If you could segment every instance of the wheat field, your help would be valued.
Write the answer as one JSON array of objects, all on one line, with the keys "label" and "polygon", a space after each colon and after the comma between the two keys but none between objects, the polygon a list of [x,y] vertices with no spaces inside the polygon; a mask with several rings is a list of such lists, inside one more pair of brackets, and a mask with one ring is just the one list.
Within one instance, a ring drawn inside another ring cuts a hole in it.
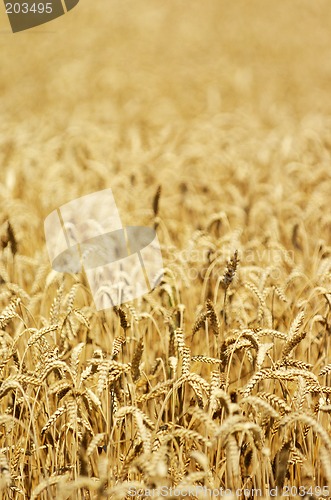
[{"label": "wheat field", "polygon": [[[331,146],[331,14],[328,1],[207,1],[99,0],[94,4],[82,1],[70,13],[40,28],[12,35],[1,5],[0,45],[2,57],[0,107],[0,490],[2,499],[203,498],[331,498],[331,253],[330,168]],[[84,271],[72,275],[52,270],[45,243],[44,220],[49,213],[66,202],[111,187],[124,224],[155,227],[161,244],[165,272],[160,285],[147,295],[113,309],[96,311]]]}]

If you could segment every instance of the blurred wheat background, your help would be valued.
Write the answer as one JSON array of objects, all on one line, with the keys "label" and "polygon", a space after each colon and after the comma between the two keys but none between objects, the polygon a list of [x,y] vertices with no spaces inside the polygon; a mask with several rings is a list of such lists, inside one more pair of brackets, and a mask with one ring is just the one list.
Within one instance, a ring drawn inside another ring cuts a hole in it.
[{"label": "blurred wheat background", "polygon": [[[13,35],[1,4],[0,154],[0,498],[125,498],[165,486],[183,491],[200,486],[211,490],[225,488],[235,498],[270,498],[270,488],[308,498],[331,497],[330,376],[331,289],[330,180],[331,127],[331,11],[327,0],[261,1],[134,0],[81,2],[70,13],[35,29]],[[96,313],[84,274],[61,275],[51,270],[45,245],[43,226],[45,217],[58,206],[77,197],[111,187],[124,224],[157,226],[166,269],[162,285],[146,296],[120,308]]]}]

